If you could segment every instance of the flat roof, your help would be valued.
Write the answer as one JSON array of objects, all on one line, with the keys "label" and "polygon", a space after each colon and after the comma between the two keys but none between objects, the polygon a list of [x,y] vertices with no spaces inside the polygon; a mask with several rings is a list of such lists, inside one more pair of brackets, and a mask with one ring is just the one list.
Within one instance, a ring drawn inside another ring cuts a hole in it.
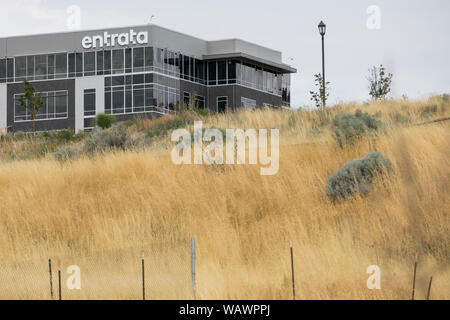
[{"label": "flat roof", "polygon": [[[176,31],[154,24],[139,25],[78,30],[26,35],[19,35],[0,38],[0,57],[6,57],[63,52],[78,52],[89,51],[82,47],[82,38],[86,36],[92,36],[99,32],[118,33],[127,33],[131,29],[149,32],[149,41],[147,45],[162,48],[166,48],[176,52],[180,52],[200,58],[205,58],[209,59],[215,55],[237,55],[247,59],[255,60],[287,72],[295,72],[297,71],[286,64],[282,63],[282,52],[247,41],[239,39],[214,40],[210,41]],[[122,46],[116,45],[107,48],[110,49],[116,49]]]}]

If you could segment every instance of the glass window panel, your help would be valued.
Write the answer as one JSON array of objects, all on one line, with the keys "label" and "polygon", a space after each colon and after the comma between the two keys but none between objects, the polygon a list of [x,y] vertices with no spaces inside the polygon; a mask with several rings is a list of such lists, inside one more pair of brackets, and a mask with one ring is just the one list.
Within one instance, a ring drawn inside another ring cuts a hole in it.
[{"label": "glass window panel", "polygon": [[68,64],[69,76],[70,78],[75,77],[75,55],[76,54],[72,53],[68,55]]},{"label": "glass window panel", "polygon": [[131,48],[127,48],[126,50],[125,48],[125,72],[127,73],[131,73],[132,71],[132,50]]},{"label": "glass window panel", "polygon": [[119,49],[117,50],[113,50],[112,53],[112,73],[115,74],[124,73],[124,51],[123,49]]},{"label": "glass window panel", "polygon": [[54,79],[55,77],[55,55],[51,54],[52,55],[48,55],[47,59],[48,63],[48,67],[47,74],[48,79]]},{"label": "glass window panel", "polygon": [[144,48],[134,48],[133,51],[133,72],[143,72],[144,70]]},{"label": "glass window panel", "polygon": [[190,72],[191,65],[191,61],[189,56],[183,56],[183,79],[189,80],[191,78],[189,78],[191,71]]},{"label": "glass window panel", "polygon": [[27,70],[26,61],[27,61],[26,57],[16,57],[15,60],[15,81],[22,81],[25,79]]},{"label": "glass window panel", "polygon": [[236,83],[236,61],[228,61],[228,83],[232,84]]},{"label": "glass window panel", "polygon": [[217,110],[219,113],[223,113],[227,111],[228,107],[228,97],[218,97],[217,100]]},{"label": "glass window panel", "polygon": [[143,110],[138,108],[144,107],[145,103],[145,89],[141,88],[143,89],[134,89],[133,92],[133,104],[134,110],[135,112],[139,112]]},{"label": "glass window panel", "polygon": [[104,61],[104,56],[103,51],[98,51],[96,52],[97,60],[97,75],[103,75]]},{"label": "glass window panel", "polygon": [[67,93],[63,91],[64,92],[56,92],[55,97],[55,113],[56,111],[55,117],[58,118],[62,118],[67,117]]},{"label": "glass window panel", "polygon": [[96,105],[96,97],[95,88],[92,92],[92,90],[84,90],[84,115],[87,116],[91,116],[95,115]]},{"label": "glass window panel", "polygon": [[15,98],[15,121],[22,121],[27,120],[26,117],[27,113],[27,109],[23,107],[20,103],[19,99],[19,95],[18,94]]},{"label": "glass window panel", "polygon": [[105,113],[112,113],[110,112],[111,110],[111,103],[112,99],[111,96],[111,92],[109,91],[105,91]]},{"label": "glass window panel", "polygon": [[0,83],[5,83],[6,81],[6,59],[0,59]]},{"label": "glass window panel", "polygon": [[145,91],[145,106],[152,106],[153,104],[153,88],[146,88]]},{"label": "glass window panel", "polygon": [[83,75],[83,53],[76,53],[76,77],[82,77]]},{"label": "glass window panel", "polygon": [[104,75],[111,74],[111,51],[109,50],[105,51],[104,52]]},{"label": "glass window panel", "polygon": [[130,113],[133,111],[132,108],[132,94],[133,94],[132,90],[127,90],[125,93],[125,112]]},{"label": "glass window panel", "polygon": [[114,76],[116,77],[112,77],[112,86],[123,86],[125,83],[125,77],[123,76]]},{"label": "glass window panel", "polygon": [[47,55],[38,55],[40,56],[35,56],[35,79],[38,80],[45,80],[47,77]]},{"label": "glass window panel", "polygon": [[95,75],[95,58],[96,60],[95,52],[85,52],[84,55],[84,75],[87,76],[91,76]]},{"label": "glass window panel", "polygon": [[143,84],[145,82],[145,78],[144,74],[140,74],[138,75],[134,75],[133,78],[133,84]]},{"label": "glass window panel", "polygon": [[35,72],[35,57],[33,56],[28,56],[27,59],[27,79],[30,80],[34,80]]},{"label": "glass window panel", "polygon": [[216,66],[216,62],[214,61],[212,62],[208,62],[208,75],[209,85],[216,85],[217,83],[217,77]]},{"label": "glass window panel", "polygon": [[123,113],[124,111],[124,93],[123,89],[119,91],[113,91],[113,113]]},{"label": "glass window panel", "polygon": [[54,118],[55,116],[55,93],[53,92],[49,92],[47,95],[47,108],[48,118]]},{"label": "glass window panel", "polygon": [[218,68],[218,84],[226,84],[227,82],[226,78],[227,74],[226,61],[219,61],[217,62]]},{"label": "glass window panel", "polygon": [[151,67],[153,66],[153,48],[151,47],[146,47],[145,50],[145,70],[147,71],[151,71]]},{"label": "glass window panel", "polygon": [[62,54],[57,54],[55,55],[56,75],[55,77],[58,78],[66,78],[67,76],[67,54],[65,53],[60,53]]}]

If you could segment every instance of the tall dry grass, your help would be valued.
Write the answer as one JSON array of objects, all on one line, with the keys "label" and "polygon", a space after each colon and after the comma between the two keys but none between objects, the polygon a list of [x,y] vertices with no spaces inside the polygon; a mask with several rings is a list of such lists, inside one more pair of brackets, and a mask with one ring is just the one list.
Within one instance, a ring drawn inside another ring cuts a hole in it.
[{"label": "tall dry grass", "polygon": [[[171,163],[169,142],[163,138],[153,151],[116,153],[92,159],[85,158],[63,164],[49,159],[6,163],[0,165],[0,299],[49,299],[47,259],[53,258],[55,269],[58,259],[65,279],[65,268],[74,264],[81,267],[82,289],[70,291],[63,287],[63,299],[140,299],[140,251],[146,254],[147,295],[152,299],[190,299],[190,238],[195,236],[197,244],[197,292],[200,299],[291,299],[289,240],[294,244],[297,299],[410,299],[414,260],[419,262],[416,298],[425,298],[428,276],[433,276],[432,299],[450,299],[450,169],[449,150],[450,132],[448,122],[416,126],[409,125],[421,121],[420,114],[425,102],[388,102],[371,104],[363,109],[371,113],[380,111],[387,128],[376,137],[367,137],[354,146],[341,149],[336,146],[326,120],[317,113],[305,111],[291,112],[259,111],[217,116],[205,119],[206,125],[224,128],[281,128],[280,171],[276,176],[260,176],[258,166],[176,166]],[[350,159],[361,157],[371,151],[380,151],[392,161],[394,171],[388,182],[378,182],[370,196],[340,203],[333,202],[325,194],[325,179]],[[368,265],[378,265],[381,269],[381,290],[369,290],[366,286]],[[361,106],[347,105],[333,108],[330,117],[339,112],[351,112]],[[448,116],[448,106],[440,106],[436,117]]]}]

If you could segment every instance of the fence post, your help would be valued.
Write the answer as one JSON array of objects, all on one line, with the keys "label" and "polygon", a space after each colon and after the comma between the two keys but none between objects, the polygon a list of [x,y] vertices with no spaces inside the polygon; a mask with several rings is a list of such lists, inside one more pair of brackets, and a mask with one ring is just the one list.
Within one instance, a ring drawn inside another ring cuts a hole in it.
[{"label": "fence post", "polygon": [[415,300],[415,288],[416,278],[417,262],[415,262],[414,267],[413,283],[412,292],[412,300]]},{"label": "fence post", "polygon": [[430,295],[431,291],[432,281],[433,277],[431,275],[428,288],[427,296],[427,300],[430,300]]},{"label": "fence post", "polygon": [[49,264],[49,269],[50,291],[51,298],[53,301],[53,291],[52,274],[52,264],[51,259],[48,260]]},{"label": "fence post", "polygon": [[195,238],[193,237],[191,241],[191,263],[192,281],[192,295],[194,301],[196,299],[195,284],[196,286],[195,275]]},{"label": "fence post", "polygon": [[142,252],[142,290],[143,300],[145,300],[145,267],[144,256],[144,252]]},{"label": "fence post", "polygon": [[290,247],[291,263],[292,281],[293,299],[294,301],[295,299],[295,285],[294,268],[293,250],[292,242],[290,242]]},{"label": "fence post", "polygon": [[58,277],[59,293],[59,300],[62,300],[61,289],[61,272],[62,271],[58,270]]}]

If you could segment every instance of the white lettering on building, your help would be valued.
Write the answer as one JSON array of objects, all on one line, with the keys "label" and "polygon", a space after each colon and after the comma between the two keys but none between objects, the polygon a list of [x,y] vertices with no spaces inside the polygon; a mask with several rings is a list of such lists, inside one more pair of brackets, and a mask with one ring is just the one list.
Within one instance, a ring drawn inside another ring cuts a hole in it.
[{"label": "white lettering on building", "polygon": [[132,28],[129,33],[113,34],[109,34],[108,32],[104,32],[103,35],[86,36],[82,40],[82,45],[84,49],[98,48],[109,47],[113,47],[117,45],[122,46],[126,46],[132,44],[148,44],[148,31],[135,32]]}]

